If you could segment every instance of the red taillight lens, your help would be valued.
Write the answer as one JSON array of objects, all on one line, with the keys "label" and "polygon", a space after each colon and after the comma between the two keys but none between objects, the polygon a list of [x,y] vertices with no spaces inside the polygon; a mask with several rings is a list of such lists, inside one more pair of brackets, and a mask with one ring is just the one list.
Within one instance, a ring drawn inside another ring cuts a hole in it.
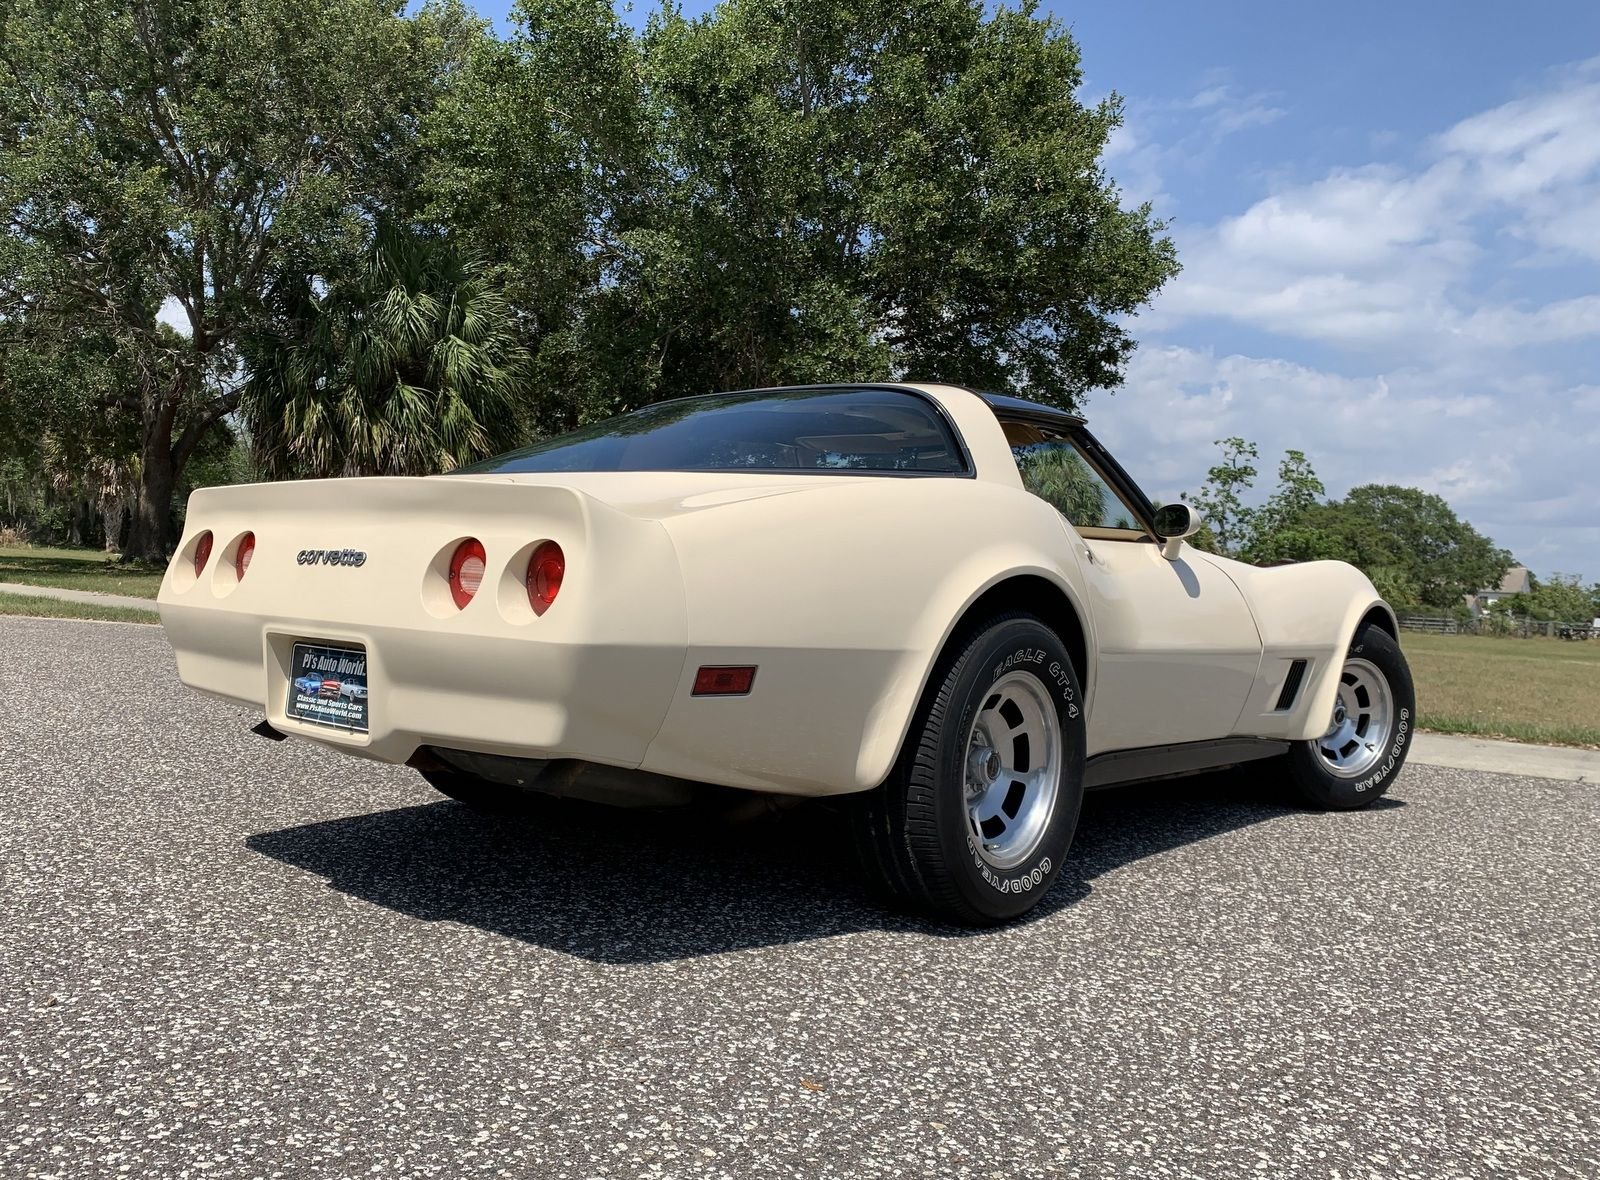
[{"label": "red taillight lens", "polygon": [[560,590],[564,576],[565,565],[564,554],[559,544],[553,541],[545,541],[536,548],[530,558],[526,576],[527,590],[531,606],[536,615],[541,616],[554,602]]},{"label": "red taillight lens", "polygon": [[691,695],[743,695],[750,693],[757,668],[753,666],[701,666],[697,671]]},{"label": "red taillight lens", "polygon": [[481,587],[486,569],[486,554],[483,546],[477,539],[469,539],[459,544],[452,557],[449,569],[449,584],[452,597],[458,609],[464,609]]},{"label": "red taillight lens", "polygon": [[236,551],[235,562],[238,577],[241,581],[246,574],[252,558],[255,546],[255,540],[253,532],[247,532],[240,540]]},{"label": "red taillight lens", "polygon": [[197,577],[202,573],[209,559],[213,545],[213,536],[210,530],[205,530],[198,538],[194,552],[194,571]]}]

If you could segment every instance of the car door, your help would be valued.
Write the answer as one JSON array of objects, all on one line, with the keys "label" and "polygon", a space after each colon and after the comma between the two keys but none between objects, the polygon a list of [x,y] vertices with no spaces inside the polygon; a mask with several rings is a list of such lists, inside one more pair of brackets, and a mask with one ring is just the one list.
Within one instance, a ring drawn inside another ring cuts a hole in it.
[{"label": "car door", "polygon": [[1224,737],[1232,733],[1257,676],[1262,646],[1252,613],[1241,592],[1223,570],[1187,544],[1176,560],[1168,560],[1144,520],[1148,511],[1114,486],[1126,482],[1121,473],[1101,470],[1106,461],[1095,443],[1044,434],[1030,442],[1028,432],[1008,429],[1025,488],[1053,504],[1063,516],[1063,543],[1073,547],[1085,580],[1095,639],[1096,672],[1088,719],[1087,754]]}]

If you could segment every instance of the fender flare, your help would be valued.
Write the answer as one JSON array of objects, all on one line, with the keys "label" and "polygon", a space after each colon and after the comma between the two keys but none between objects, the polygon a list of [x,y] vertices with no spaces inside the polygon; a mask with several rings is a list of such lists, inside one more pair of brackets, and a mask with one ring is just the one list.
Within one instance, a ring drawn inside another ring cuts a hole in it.
[{"label": "fender flare", "polygon": [[1326,720],[1332,713],[1345,655],[1362,628],[1373,622],[1398,641],[1399,626],[1393,609],[1368,583],[1369,593],[1353,597],[1341,618],[1338,631],[1340,641],[1334,651],[1333,658],[1315,672],[1306,696],[1305,726],[1297,740],[1310,740],[1319,736],[1326,727]]},{"label": "fender flare", "polygon": [[[942,586],[930,594],[916,631],[921,641],[901,662],[866,724],[855,775],[860,789],[871,789],[881,784],[893,770],[936,669],[952,644],[965,636],[981,615],[1004,609],[1030,609],[1058,627],[1074,661],[1086,714],[1092,707],[1095,667],[1093,622],[1082,592],[1063,572],[1030,560],[1020,560],[978,578],[971,562],[952,573]],[[953,600],[960,603],[953,611],[942,605]],[[1070,617],[1061,619],[1061,610],[1070,611]]]}]

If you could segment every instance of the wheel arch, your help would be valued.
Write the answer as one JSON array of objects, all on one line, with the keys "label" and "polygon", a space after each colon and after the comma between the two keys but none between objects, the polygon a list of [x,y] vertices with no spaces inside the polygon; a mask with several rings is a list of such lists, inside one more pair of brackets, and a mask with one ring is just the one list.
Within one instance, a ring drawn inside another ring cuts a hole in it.
[{"label": "wheel arch", "polygon": [[1019,610],[1035,615],[1057,632],[1066,646],[1082,688],[1086,682],[1088,674],[1087,637],[1078,607],[1064,589],[1045,577],[1035,574],[1019,574],[997,581],[970,602],[947,635],[931,666],[937,666],[954,643],[971,635],[987,619],[1008,611]]},{"label": "wheel arch", "polygon": [[913,693],[907,694],[896,709],[882,711],[872,724],[861,751],[859,781],[876,786],[888,776],[904,748],[914,720],[932,688],[935,673],[958,646],[966,642],[989,619],[1009,611],[1022,611],[1036,616],[1059,635],[1073,665],[1086,711],[1092,708],[1093,681],[1092,640],[1087,611],[1070,586],[1043,570],[1014,570],[997,577],[970,593],[939,637],[923,657]]},{"label": "wheel arch", "polygon": [[1397,642],[1399,630],[1393,609],[1373,591],[1369,594],[1356,593],[1346,611],[1338,633],[1339,641],[1326,665],[1318,670],[1306,694],[1307,703],[1300,732],[1293,736],[1302,739],[1316,737],[1332,708],[1345,656],[1361,632],[1368,626],[1375,626]]},{"label": "wheel arch", "polygon": [[1379,600],[1367,609],[1358,621],[1347,640],[1347,644],[1363,629],[1368,626],[1376,626],[1398,642],[1399,630],[1395,612],[1386,602]]}]

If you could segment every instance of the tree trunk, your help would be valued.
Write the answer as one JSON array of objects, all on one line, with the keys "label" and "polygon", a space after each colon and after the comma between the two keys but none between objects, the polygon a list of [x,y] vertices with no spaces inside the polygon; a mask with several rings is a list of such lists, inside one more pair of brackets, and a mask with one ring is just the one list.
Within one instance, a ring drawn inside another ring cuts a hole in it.
[{"label": "tree trunk", "polygon": [[170,417],[159,414],[157,423],[149,424],[142,452],[139,494],[136,500],[127,544],[122,553],[123,561],[141,560],[164,563],[170,555],[175,541],[172,525],[172,502],[176,479],[172,450]]}]

